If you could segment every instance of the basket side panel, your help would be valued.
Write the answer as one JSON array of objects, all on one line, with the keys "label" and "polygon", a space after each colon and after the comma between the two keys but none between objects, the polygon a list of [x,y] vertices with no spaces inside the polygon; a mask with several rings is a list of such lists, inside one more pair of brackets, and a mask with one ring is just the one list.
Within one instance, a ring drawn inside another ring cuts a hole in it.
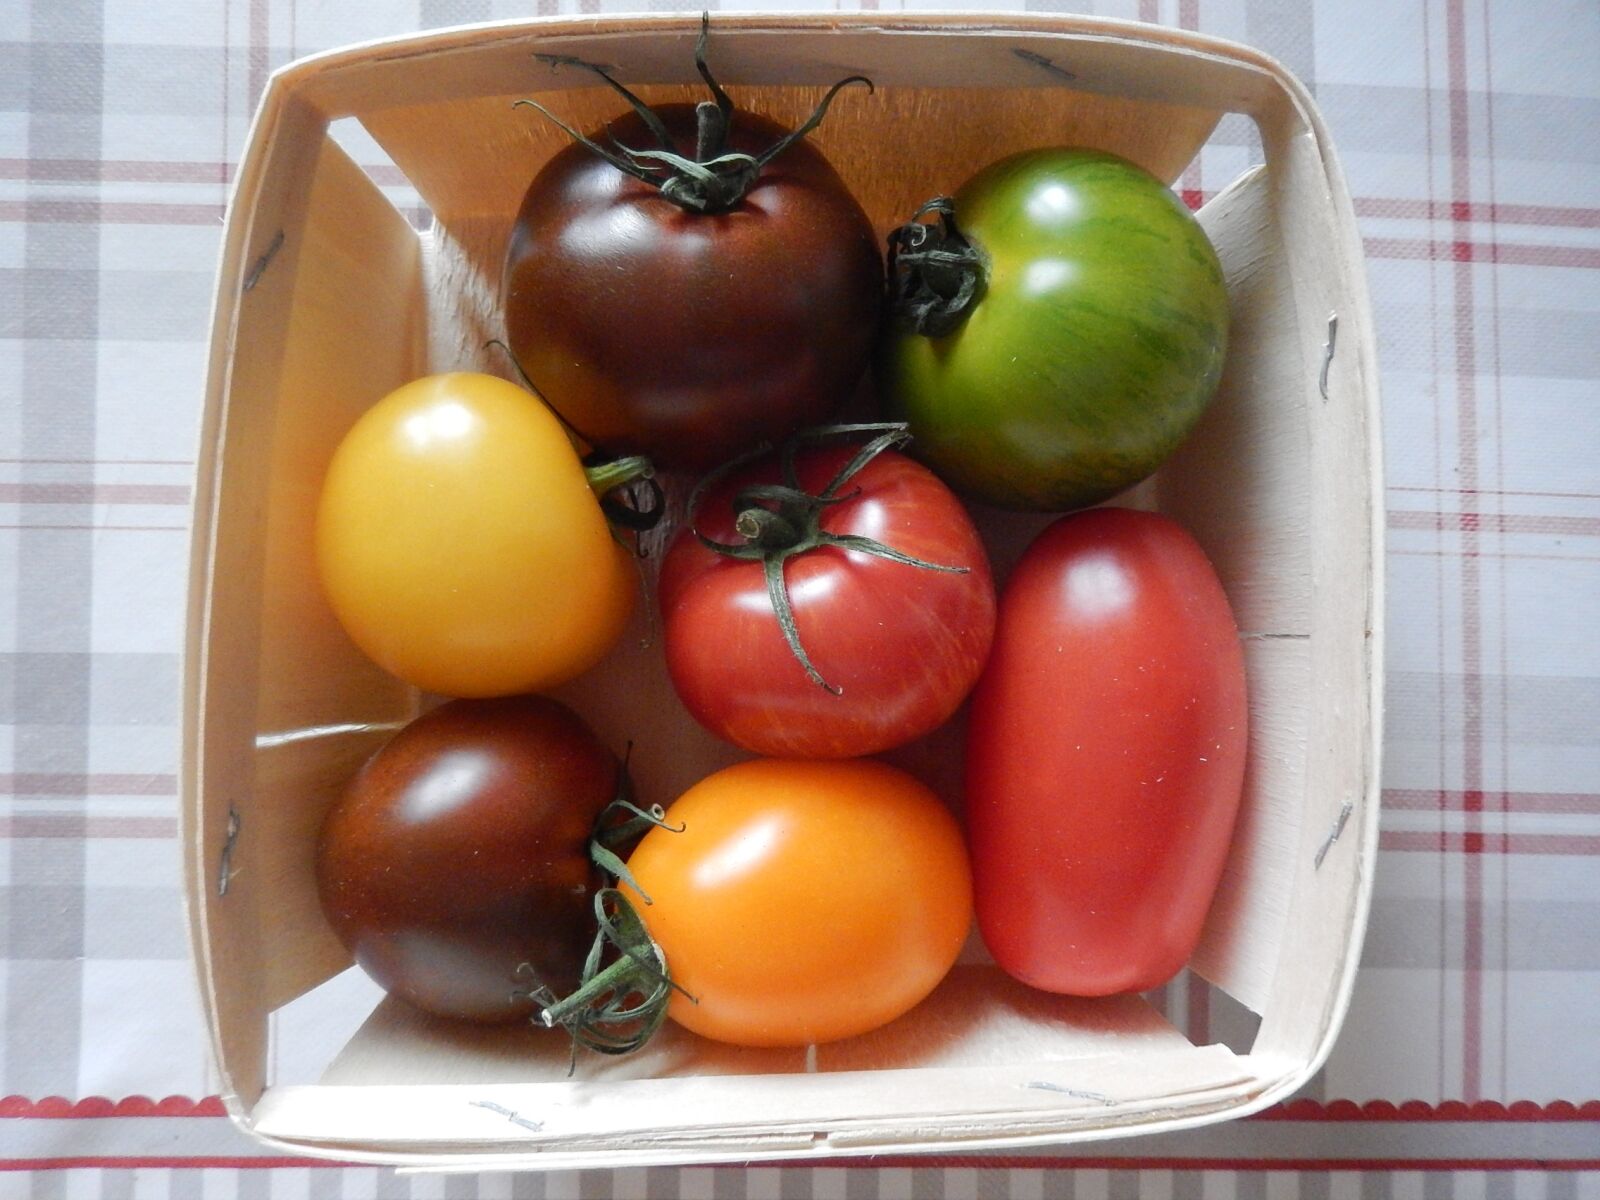
[{"label": "basket side panel", "polygon": [[334,141],[324,139],[312,179],[273,424],[262,590],[256,790],[258,840],[253,839],[251,864],[262,873],[274,902],[262,917],[265,1001],[275,1008],[347,966],[349,959],[322,919],[312,873],[315,839],[325,812],[361,761],[416,709],[414,692],[373,664],[346,636],[321,593],[313,552],[316,506],[329,459],[350,426],[373,402],[423,372],[425,340],[421,255],[416,233]]},{"label": "basket side panel", "polygon": [[191,585],[195,590],[189,639],[186,737],[194,758],[186,788],[187,882],[197,961],[225,1094],[249,1105],[265,1084],[268,1009],[260,1002],[258,982],[264,967],[258,920],[261,898],[259,873],[243,869],[250,842],[242,833],[252,823],[264,550],[265,498],[269,484],[269,446],[301,239],[308,195],[301,183],[313,170],[323,123],[314,110],[270,88],[244,161],[230,216],[230,242],[236,238],[245,253],[233,256],[219,279],[213,335],[214,354],[205,419],[207,438],[200,447]]},{"label": "basket side panel", "polygon": [[1224,583],[1244,640],[1250,695],[1249,756],[1241,814],[1219,888],[1192,966],[1258,1014],[1266,1003],[1279,956],[1292,876],[1288,854],[1298,840],[1304,798],[1310,681],[1307,645],[1312,599],[1309,565],[1310,444],[1304,383],[1307,371],[1270,174],[1263,166],[1246,174],[1209,203],[1199,214],[1223,264],[1232,303],[1228,357],[1219,392],[1196,431],[1157,475],[1158,505],[1196,534]]},{"label": "basket side panel", "polygon": [[1273,200],[1287,237],[1288,265],[1308,368],[1300,387],[1306,401],[1311,448],[1310,471],[1310,676],[1306,787],[1300,837],[1288,860],[1294,873],[1282,952],[1254,1053],[1280,1059],[1304,1074],[1325,1054],[1348,998],[1348,982],[1359,952],[1366,889],[1374,848],[1367,834],[1375,825],[1378,787],[1375,731],[1381,719],[1375,705],[1379,549],[1374,515],[1379,468],[1374,452],[1372,423],[1376,420],[1376,377],[1371,368],[1370,322],[1354,223],[1347,194],[1314,124],[1308,125],[1300,112],[1284,112],[1262,122],[1268,161],[1278,165]]},{"label": "basket side panel", "polygon": [[259,193],[235,201],[249,206],[257,257],[219,287],[237,292],[237,320],[228,330],[229,366],[219,444],[204,463],[217,496],[212,552],[201,564],[209,594],[200,645],[204,660],[196,742],[201,751],[196,849],[209,863],[194,873],[191,900],[202,908],[207,975],[224,1073],[247,1104],[263,1083],[267,1016],[273,1009],[343,967],[349,960],[320,917],[311,878],[312,844],[324,807],[380,733],[363,725],[393,724],[413,711],[412,694],[360,658],[318,595],[309,556],[315,496],[331,448],[363,407],[415,373],[422,352],[421,281],[416,236],[359,170],[326,137],[320,115],[291,103],[270,147]]}]

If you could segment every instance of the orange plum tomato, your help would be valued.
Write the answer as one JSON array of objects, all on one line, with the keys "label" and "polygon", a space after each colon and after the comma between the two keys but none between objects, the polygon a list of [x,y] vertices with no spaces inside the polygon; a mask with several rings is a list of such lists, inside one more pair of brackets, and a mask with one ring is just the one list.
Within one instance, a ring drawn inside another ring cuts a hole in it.
[{"label": "orange plum tomato", "polygon": [[689,789],[666,813],[672,827],[649,831],[627,862],[639,890],[626,889],[685,995],[674,992],[667,1015],[693,1032],[719,1041],[748,1046],[801,1046],[863,1034],[906,1013],[932,991],[957,959],[972,920],[972,891],[966,852],[956,820],[928,788],[904,772],[872,760],[828,761],[757,759],[721,770]]}]

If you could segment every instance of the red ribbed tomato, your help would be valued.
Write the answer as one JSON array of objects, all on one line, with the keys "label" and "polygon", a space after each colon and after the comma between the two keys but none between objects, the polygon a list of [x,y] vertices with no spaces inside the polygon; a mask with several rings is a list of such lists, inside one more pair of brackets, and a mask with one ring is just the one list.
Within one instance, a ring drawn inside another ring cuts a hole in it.
[{"label": "red ribbed tomato", "polygon": [[[695,718],[718,735],[760,755],[836,759],[876,753],[930,732],[949,718],[978,679],[993,636],[995,597],[985,550],[961,503],[929,470],[893,450],[884,449],[830,493],[830,482],[856,456],[853,447],[829,447],[798,454],[794,494],[788,496],[779,462],[770,460],[712,488],[693,516],[699,535],[751,555],[731,558],[709,548],[689,530],[680,535],[665,559],[660,586],[667,665],[680,696]],[[801,654],[786,640],[770,575],[773,556],[785,586]],[[918,566],[864,549],[869,541],[922,561]]]}]

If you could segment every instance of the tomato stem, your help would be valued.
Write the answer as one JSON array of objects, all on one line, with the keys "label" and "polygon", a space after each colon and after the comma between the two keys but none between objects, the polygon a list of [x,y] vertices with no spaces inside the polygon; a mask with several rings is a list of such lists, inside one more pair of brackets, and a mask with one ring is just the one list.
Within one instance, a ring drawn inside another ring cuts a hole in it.
[{"label": "tomato stem", "polygon": [[[891,312],[902,325],[927,337],[943,337],[957,330],[982,296],[988,268],[982,253],[966,239],[956,224],[953,199],[941,195],[922,205],[907,223],[894,230],[888,237],[888,272]],[[933,225],[920,220],[931,212],[939,215],[939,224]]]},{"label": "tomato stem", "polygon": [[[825,546],[870,555],[922,569],[966,574],[971,568],[932,563],[907,554],[874,539],[858,535],[836,534],[821,527],[822,513],[829,507],[853,499],[857,492],[839,493],[878,454],[905,446],[911,438],[906,423],[869,423],[818,427],[795,435],[780,451],[782,484],[755,484],[737,490],[732,497],[735,530],[744,540],[743,544],[718,542],[693,528],[694,536],[708,549],[724,557],[761,562],[771,605],[788,647],[810,680],[835,696],[843,690],[827,682],[802,645],[787,586],[784,564],[791,558]],[[795,459],[802,445],[863,434],[874,434],[834,476],[821,492],[811,494],[799,486]],[[707,489],[772,451],[764,447],[718,468],[698,484],[687,505],[692,516],[697,516]]]},{"label": "tomato stem", "polygon": [[585,472],[590,486],[597,496],[603,496],[617,488],[633,482],[653,478],[654,470],[650,460],[642,456],[628,456],[585,466]]},{"label": "tomato stem", "polygon": [[[652,939],[632,904],[618,888],[606,887],[595,893],[595,909],[598,931],[583,969],[579,986],[566,997],[556,998],[543,988],[532,995],[542,1007],[536,1019],[546,1027],[563,1027],[572,1039],[574,1063],[579,1045],[604,1054],[626,1054],[643,1046],[664,1022],[672,991],[688,994],[670,978],[664,953]],[[602,966],[608,952],[618,956]]]},{"label": "tomato stem", "polygon": [[680,154],[659,115],[613,76],[609,67],[566,55],[534,54],[553,69],[568,65],[592,72],[625,99],[658,144],[654,150],[635,150],[611,138],[614,150],[572,128],[538,102],[526,99],[516,100],[513,106],[535,108],[575,141],[626,174],[657,189],[663,197],[689,212],[723,213],[737,206],[755,184],[763,167],[820,124],[836,94],[847,85],[859,82],[874,91],[871,79],[856,74],[834,83],[803,124],[756,155],[725,150],[736,109],[707,66],[706,55],[709,39],[709,13],[704,13],[694,53],[696,68],[715,98],[696,107],[697,132],[694,158]]}]

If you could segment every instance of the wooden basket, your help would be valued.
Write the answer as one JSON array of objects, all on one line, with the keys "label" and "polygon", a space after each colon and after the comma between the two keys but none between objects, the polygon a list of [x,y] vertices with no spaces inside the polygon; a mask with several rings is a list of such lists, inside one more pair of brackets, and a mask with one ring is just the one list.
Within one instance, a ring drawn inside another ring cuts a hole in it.
[{"label": "wooden basket", "polygon": [[[531,175],[564,138],[512,98],[535,93],[580,128],[622,108],[581,73],[535,66],[534,50],[608,62],[652,100],[698,97],[691,55],[697,17],[559,19],[480,26],[370,44],[302,60],[273,75],[257,115],[229,210],[215,309],[196,499],[185,682],[184,829],[191,934],[225,1100],[241,1127],[277,1147],[353,1160],[468,1169],[640,1165],[1053,1144],[1192,1126],[1253,1111],[1291,1094],[1325,1059],[1347,1006],[1367,911],[1377,826],[1381,659],[1381,504],[1376,373],[1360,246],[1344,181],[1312,99],[1277,63],[1242,47],[1172,30],[1081,17],[858,14],[717,17],[712,41],[715,69],[744,106],[793,122],[841,75],[870,74],[879,90],[846,89],[815,138],[882,232],[995,157],[1032,145],[1080,143],[1119,152],[1172,181],[1229,111],[1258,124],[1266,157],[1201,210],[1230,282],[1234,326],[1222,389],[1197,433],[1138,497],[1183,521],[1212,555],[1242,626],[1251,690],[1252,738],[1243,819],[1193,968],[1262,1018],[1249,1052],[1191,1043],[1140,997],[1074,1001],[1013,985],[975,949],[926,1003],[879,1033],[806,1051],[734,1051],[668,1028],[644,1054],[623,1061],[583,1057],[571,1079],[562,1035],[455,1028],[382,1003],[315,1085],[275,1084],[269,1073],[269,1015],[350,966],[316,905],[312,846],[323,812],[361,761],[419,707],[419,696],[366,661],[343,634],[318,590],[309,549],[316,496],[331,452],[358,414],[391,389],[430,370],[493,368],[482,347],[498,331],[497,292],[507,230]],[[635,639],[565,695],[615,747],[631,737],[641,796],[663,802],[735,755],[696,727],[673,698],[659,658]],[[433,209],[434,227],[419,234],[328,135],[330,120],[355,116]],[[1040,519],[980,515],[1002,572]],[[948,735],[901,757],[937,784],[949,784],[956,740]]]}]

